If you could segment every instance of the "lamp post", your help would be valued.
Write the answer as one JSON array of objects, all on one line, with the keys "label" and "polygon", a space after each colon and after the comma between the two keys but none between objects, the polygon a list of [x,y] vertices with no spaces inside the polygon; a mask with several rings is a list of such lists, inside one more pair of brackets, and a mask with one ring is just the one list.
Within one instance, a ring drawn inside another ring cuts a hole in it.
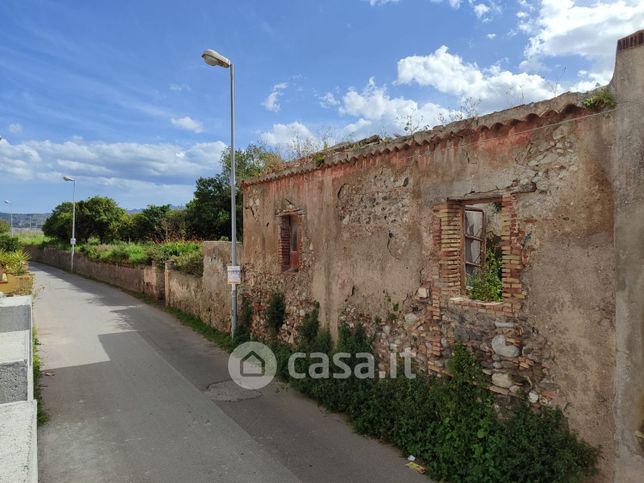
[{"label": "lamp post", "polygon": [[73,183],[73,193],[72,204],[73,208],[72,219],[72,232],[70,242],[71,248],[70,271],[73,272],[74,268],[74,254],[76,241],[75,234],[75,184],[76,182],[74,178],[67,176],[63,176],[64,181]]},{"label": "lamp post", "polygon": [[231,164],[230,180],[231,200],[231,266],[228,267],[228,281],[231,285],[231,336],[234,336],[237,324],[237,285],[240,281],[240,268],[237,264],[237,248],[236,219],[236,172],[235,153],[234,136],[235,132],[234,113],[234,67],[231,61],[214,50],[208,49],[203,52],[202,57],[205,63],[210,66],[228,68],[230,69],[230,134]]},{"label": "lamp post", "polygon": [[[10,212],[10,233],[12,237],[14,233],[13,226],[13,210],[8,206],[8,208]],[[9,205],[12,203],[8,200],[4,200],[5,205]]]}]

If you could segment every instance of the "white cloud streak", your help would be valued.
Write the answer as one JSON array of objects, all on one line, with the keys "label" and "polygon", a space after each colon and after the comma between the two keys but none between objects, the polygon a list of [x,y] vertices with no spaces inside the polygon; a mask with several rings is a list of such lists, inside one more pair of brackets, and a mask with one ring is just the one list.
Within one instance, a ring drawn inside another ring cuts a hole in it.
[{"label": "white cloud streak", "polygon": [[282,95],[284,90],[288,87],[288,82],[282,82],[274,85],[272,91],[263,102],[262,105],[269,111],[274,112],[278,112],[280,109],[279,99]]},{"label": "white cloud streak", "polygon": [[195,120],[188,116],[180,118],[171,118],[171,123],[175,126],[182,129],[191,131],[197,133],[203,133],[203,126],[202,122]]}]

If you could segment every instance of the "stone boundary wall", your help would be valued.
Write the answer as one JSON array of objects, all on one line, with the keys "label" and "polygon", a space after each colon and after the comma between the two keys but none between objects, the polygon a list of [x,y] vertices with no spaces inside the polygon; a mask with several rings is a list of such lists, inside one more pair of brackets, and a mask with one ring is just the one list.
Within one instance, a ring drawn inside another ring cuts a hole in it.
[{"label": "stone boundary wall", "polygon": [[[230,242],[210,241],[203,243],[204,269],[202,278],[174,270],[171,262],[166,263],[165,276],[165,293],[164,297],[166,306],[178,309],[197,317],[207,324],[223,331],[230,331],[230,306],[231,302],[230,287],[227,283],[227,266],[230,262]],[[240,242],[237,249],[240,261],[243,253],[243,247]]]},{"label": "stone boundary wall", "polygon": [[[84,255],[77,252],[74,257],[74,272],[78,274],[134,292],[141,293],[157,299],[164,299],[164,270],[155,266],[130,266],[118,264],[97,262],[90,260]],[[25,250],[29,255],[31,260],[49,265],[69,271],[70,267],[70,252],[65,251],[50,247],[26,246]]]},{"label": "stone boundary wall", "polygon": [[[229,318],[231,301],[230,288],[226,280],[226,267],[230,262],[230,242],[203,242],[204,268],[203,276],[201,277],[174,270],[172,262],[167,262],[164,268],[153,266],[132,266],[92,261],[82,254],[76,252],[74,260],[74,272],[78,274],[134,292],[144,294],[165,302],[166,307],[175,308],[199,318],[205,323],[223,331],[229,330],[230,326]],[[25,250],[29,255],[31,260],[66,270],[70,268],[70,252],[48,247],[26,246]],[[238,253],[241,258],[243,248],[241,242],[238,246]]]}]

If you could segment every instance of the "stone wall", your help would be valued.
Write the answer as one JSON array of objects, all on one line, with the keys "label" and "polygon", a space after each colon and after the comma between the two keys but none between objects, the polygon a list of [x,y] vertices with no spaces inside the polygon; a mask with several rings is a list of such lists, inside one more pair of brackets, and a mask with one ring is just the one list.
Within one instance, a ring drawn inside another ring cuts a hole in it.
[{"label": "stone wall", "polygon": [[[230,287],[227,283],[227,266],[230,262],[230,256],[231,242],[222,242],[208,241],[203,243],[204,267],[203,276],[199,277],[174,270],[171,262],[166,263],[165,278],[165,304],[170,307],[176,308],[199,318],[205,323],[225,332],[230,331],[230,316],[231,296]],[[239,243],[237,248],[239,260],[243,255],[243,245]]]},{"label": "stone wall", "polygon": [[[145,294],[157,299],[164,299],[164,270],[155,266],[133,266],[118,264],[97,262],[90,260],[84,255],[77,252],[74,257],[74,272],[87,277],[104,282],[134,292]],[[70,252],[48,247],[27,246],[26,248],[31,260],[60,268],[66,270],[70,269]]]},{"label": "stone wall", "polygon": [[[287,320],[279,336],[292,342],[305,313],[319,301],[321,323],[336,335],[340,323],[364,324],[374,335],[383,370],[391,352],[409,352],[423,369],[442,373],[457,341],[469,345],[490,377],[490,389],[504,396],[526,392],[533,403],[561,406],[584,439],[603,448],[602,478],[629,481],[644,473],[642,438],[644,419],[643,349],[642,272],[642,173],[644,164],[641,105],[633,100],[644,95],[644,46],[636,45],[618,54],[616,77],[608,88],[619,104],[617,108],[590,109],[584,101],[593,94],[565,94],[552,100],[523,106],[390,141],[371,139],[364,143],[337,147],[244,185],[245,289],[255,305],[254,331],[263,332],[263,312],[272,292],[283,292],[287,303]],[[500,206],[503,296],[500,302],[480,302],[467,297],[463,263],[463,206],[492,200]],[[283,271],[280,235],[280,216],[296,213],[302,226],[299,270]],[[628,471],[615,467],[616,454],[630,465]]]}]

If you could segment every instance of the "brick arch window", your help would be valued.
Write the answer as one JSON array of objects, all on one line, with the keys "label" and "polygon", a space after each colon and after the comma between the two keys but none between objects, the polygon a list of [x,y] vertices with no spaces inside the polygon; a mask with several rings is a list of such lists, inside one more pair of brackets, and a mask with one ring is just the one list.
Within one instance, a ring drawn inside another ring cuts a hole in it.
[{"label": "brick arch window", "polygon": [[300,265],[301,241],[301,216],[298,214],[288,214],[280,216],[280,254],[281,268],[282,272],[294,272],[298,270]]}]

